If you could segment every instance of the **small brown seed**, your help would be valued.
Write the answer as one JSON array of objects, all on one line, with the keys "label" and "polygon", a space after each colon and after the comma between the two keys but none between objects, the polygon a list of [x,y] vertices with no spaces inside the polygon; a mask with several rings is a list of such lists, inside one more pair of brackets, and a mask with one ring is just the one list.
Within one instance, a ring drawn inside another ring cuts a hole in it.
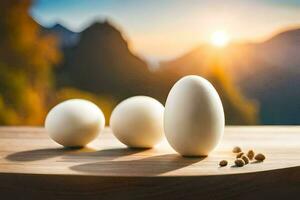
[{"label": "small brown seed", "polygon": [[247,156],[244,155],[240,158],[244,160],[245,164],[248,164],[249,162],[249,160]]},{"label": "small brown seed", "polygon": [[221,160],[219,163],[220,166],[222,167],[227,166],[228,162],[225,160]]},{"label": "small brown seed", "polygon": [[237,158],[241,158],[244,154],[245,153],[241,152],[237,154],[236,157]]},{"label": "small brown seed", "polygon": [[255,154],[253,150],[249,150],[247,154],[247,156],[251,161],[253,159]]},{"label": "small brown seed", "polygon": [[255,156],[255,160],[260,161],[264,161],[265,160],[265,156],[262,154],[260,153]]},{"label": "small brown seed", "polygon": [[234,153],[238,153],[242,151],[240,147],[237,146],[233,148],[232,152]]},{"label": "small brown seed", "polygon": [[245,163],[243,159],[238,158],[238,159],[235,160],[235,164],[237,167],[241,167],[245,165]]}]

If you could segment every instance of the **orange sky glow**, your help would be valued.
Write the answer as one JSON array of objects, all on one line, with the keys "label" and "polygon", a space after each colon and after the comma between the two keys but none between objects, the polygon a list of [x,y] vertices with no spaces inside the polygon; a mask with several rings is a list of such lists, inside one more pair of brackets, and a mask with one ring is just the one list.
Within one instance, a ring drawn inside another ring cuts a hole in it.
[{"label": "orange sky glow", "polygon": [[204,43],[210,43],[212,35],[217,31],[224,30],[232,42],[257,42],[262,41],[270,37],[278,31],[294,26],[300,26],[300,3],[293,1],[262,0],[262,1],[252,0],[239,1],[233,0],[224,1],[190,0],[186,1],[174,0],[148,1],[138,0],[122,1],[118,0],[114,1],[92,1],[88,4],[83,1],[76,1],[71,4],[67,1],[53,1],[39,0],[33,7],[31,11],[32,16],[40,23],[47,26],[51,26],[55,23],[59,22],[74,31],[80,31],[97,19],[108,19],[120,29],[129,43],[131,50],[145,58],[152,60],[163,60],[172,58],[180,55]]}]

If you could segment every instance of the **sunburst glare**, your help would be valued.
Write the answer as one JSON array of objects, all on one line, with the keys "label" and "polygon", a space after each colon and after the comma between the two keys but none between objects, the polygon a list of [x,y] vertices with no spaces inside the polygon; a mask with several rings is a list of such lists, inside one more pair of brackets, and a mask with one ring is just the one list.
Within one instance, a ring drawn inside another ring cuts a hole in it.
[{"label": "sunburst glare", "polygon": [[211,37],[211,41],[212,45],[213,45],[220,48],[223,47],[224,47],[229,43],[230,39],[229,35],[225,31],[219,30],[220,31],[215,31],[212,35]]}]

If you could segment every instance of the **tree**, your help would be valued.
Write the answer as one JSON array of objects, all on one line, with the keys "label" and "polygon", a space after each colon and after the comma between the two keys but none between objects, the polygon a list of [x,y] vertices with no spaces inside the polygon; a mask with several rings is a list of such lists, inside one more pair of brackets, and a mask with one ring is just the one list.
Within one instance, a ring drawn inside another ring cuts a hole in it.
[{"label": "tree", "polygon": [[44,119],[49,92],[51,90],[52,76],[52,66],[58,62],[60,58],[60,54],[58,50],[55,36],[42,34],[39,25],[29,16],[28,11],[31,5],[31,0],[20,1],[16,0],[9,1],[0,1],[0,88],[0,124],[41,124]]}]

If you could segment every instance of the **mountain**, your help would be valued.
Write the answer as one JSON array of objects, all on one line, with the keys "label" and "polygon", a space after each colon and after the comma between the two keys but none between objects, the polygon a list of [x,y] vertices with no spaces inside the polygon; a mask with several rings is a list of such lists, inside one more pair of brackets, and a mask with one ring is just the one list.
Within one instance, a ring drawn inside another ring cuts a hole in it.
[{"label": "mountain", "polygon": [[[70,87],[102,96],[108,96],[113,98],[114,100],[119,101],[134,95],[147,95],[155,98],[164,103],[170,90],[173,85],[183,74],[179,76],[172,76],[177,72],[165,73],[159,70],[157,71],[149,70],[147,63],[130,51],[127,40],[121,32],[110,23],[106,21],[104,22],[96,22],[81,32],[80,33],[80,38],[77,44],[63,50],[64,56],[63,62],[57,68],[55,75],[57,88],[61,89],[66,87]],[[244,98],[234,87],[231,83],[224,78],[223,72],[215,72],[209,74],[209,78],[218,90],[223,102],[226,114],[227,124],[251,124],[256,123],[256,109],[253,103]]]},{"label": "mountain", "polygon": [[146,62],[133,54],[129,49],[128,44],[119,30],[118,30],[108,22],[96,22],[80,33],[80,38],[77,44],[72,48],[67,50],[68,54],[63,65],[58,73],[58,81],[60,86],[72,86],[84,90],[95,93],[115,96],[116,97],[121,97],[140,94],[146,94],[149,89],[148,86],[152,86],[149,82],[151,78]]},{"label": "mountain", "polygon": [[[219,92],[225,111],[227,124],[256,124],[256,107],[259,106],[259,121],[263,124],[300,124],[299,106],[300,96],[298,88],[300,84],[300,53],[300,29],[295,29],[282,32],[261,43],[233,43],[223,49],[218,49],[208,45],[202,45],[176,59],[161,64],[158,71],[150,71],[147,63],[130,51],[127,40],[119,29],[115,28],[110,22],[96,22],[80,33],[74,33],[59,25],[53,26],[51,30],[58,36],[62,46],[64,57],[63,62],[55,70],[57,88],[70,87],[100,95],[112,96],[118,101],[133,95],[149,95],[164,103],[170,89],[175,82],[185,75],[195,74],[203,76],[211,81]],[[77,42],[67,42],[75,34],[77,38]]]},{"label": "mountain", "polygon": [[239,83],[247,94],[260,102],[261,118],[261,122],[268,124],[300,124],[300,113],[298,112],[300,108],[300,92],[299,88],[300,84],[300,29],[295,29],[281,33],[262,43],[257,45],[253,49],[254,60],[256,60],[257,65],[251,69],[255,72],[247,74],[240,78]]},{"label": "mountain", "polygon": [[300,124],[300,113],[298,112],[300,107],[300,94],[299,90],[300,82],[300,29],[294,29],[282,32],[265,41],[260,43],[232,44],[223,49],[216,49],[208,45],[203,45],[172,61],[161,63],[161,70],[167,73],[175,72],[178,74],[204,74],[211,69],[211,61],[217,61],[222,64],[223,69],[228,72],[234,81],[240,88],[243,93],[249,98],[254,99],[258,102],[260,109],[260,120],[262,124]]},{"label": "mountain", "polygon": [[50,33],[56,35],[61,48],[63,48],[62,49],[71,47],[77,44],[77,41],[78,43],[80,37],[80,33],[73,32],[62,25],[58,23],[49,28],[45,27],[41,27],[44,32]]}]

